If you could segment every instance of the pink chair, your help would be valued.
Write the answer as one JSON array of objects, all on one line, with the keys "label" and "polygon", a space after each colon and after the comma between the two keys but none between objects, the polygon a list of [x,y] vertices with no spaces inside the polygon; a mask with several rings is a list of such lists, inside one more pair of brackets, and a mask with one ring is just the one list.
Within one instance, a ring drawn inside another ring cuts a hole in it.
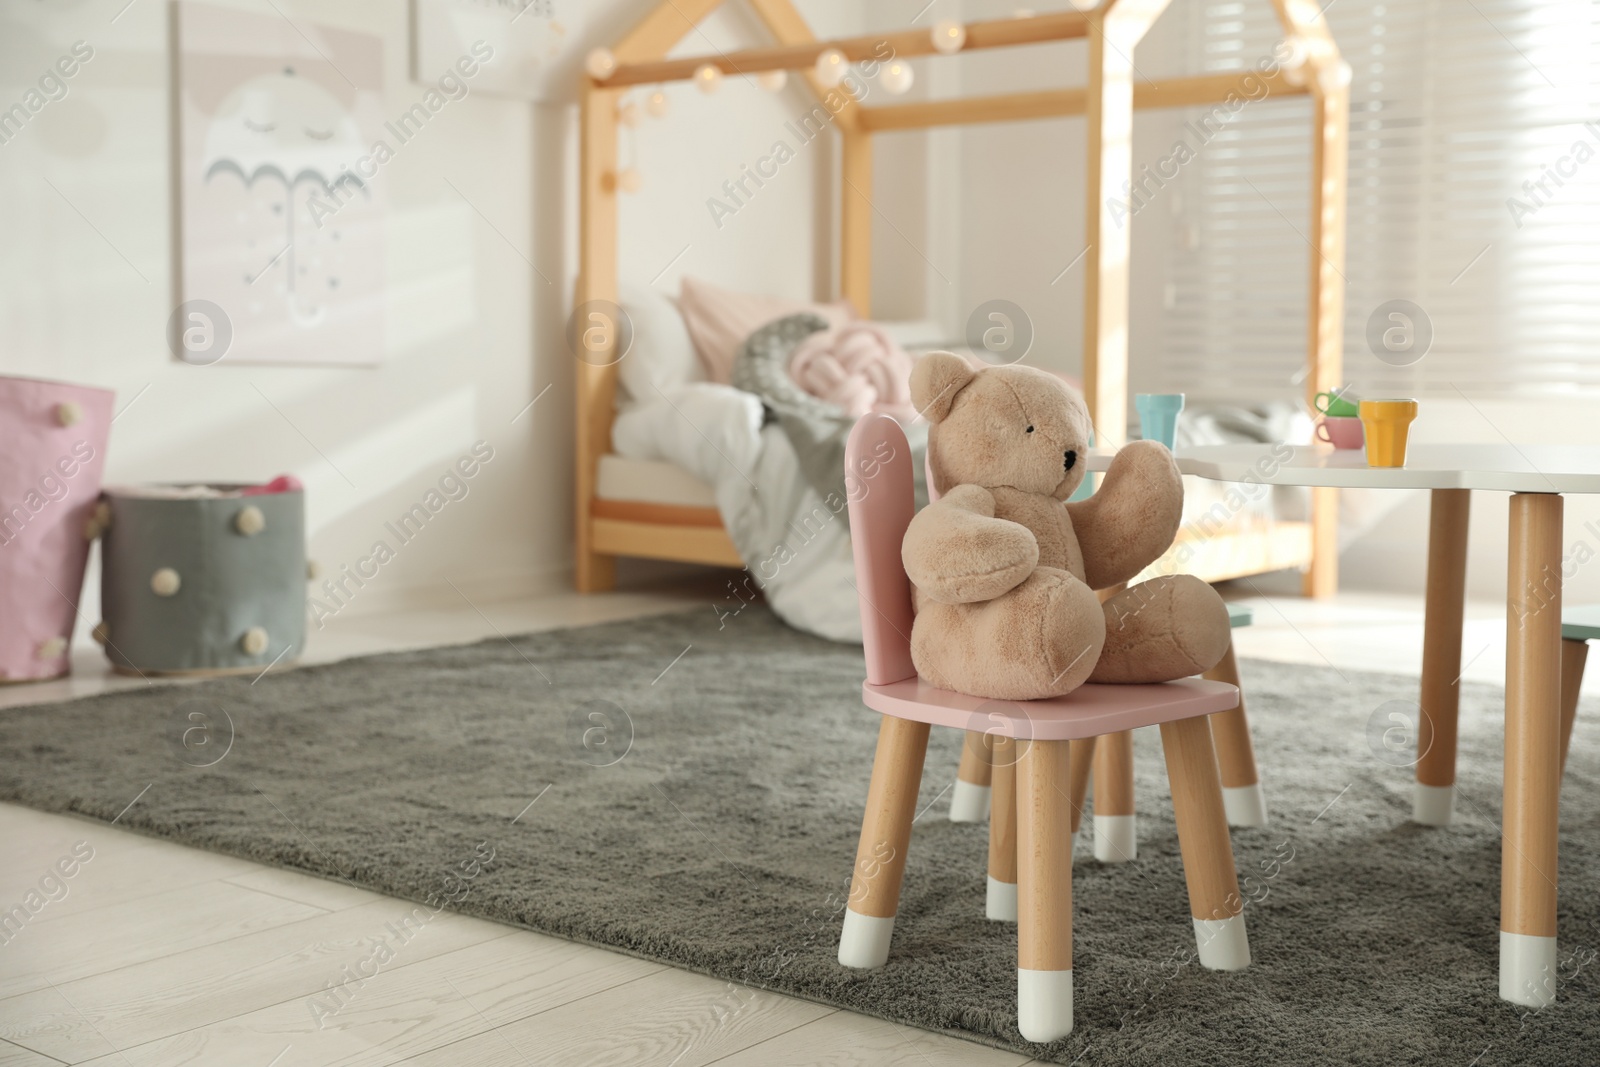
[{"label": "pink chair", "polygon": [[857,422],[848,441],[846,467],[851,530],[861,609],[867,677],[862,700],[883,715],[841,938],[838,960],[847,967],[877,968],[887,961],[931,724],[986,734],[993,768],[989,860],[989,914],[1018,921],[1018,1026],[1024,1038],[1041,1043],[1062,1037],[1072,1030],[1071,845],[1071,742],[1159,723],[1164,746],[1200,962],[1215,971],[1242,969],[1250,957],[1215,755],[1206,716],[1235,707],[1239,690],[1228,684],[1193,679],[1157,685],[1085,685],[1065,698],[1028,702],[984,700],[930,686],[918,677],[909,652],[913,613],[911,587],[901,560],[901,543],[914,511],[910,447],[900,426],[887,415],[868,415]]}]

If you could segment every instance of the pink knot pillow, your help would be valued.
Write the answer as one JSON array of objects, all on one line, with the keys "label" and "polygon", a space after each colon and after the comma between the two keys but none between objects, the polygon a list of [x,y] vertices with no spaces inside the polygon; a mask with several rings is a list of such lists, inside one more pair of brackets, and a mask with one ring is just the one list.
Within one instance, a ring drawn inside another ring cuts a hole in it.
[{"label": "pink knot pillow", "polygon": [[809,336],[793,350],[788,367],[791,378],[807,393],[834,404],[856,419],[868,413],[884,413],[906,423],[916,417],[910,394],[911,357],[884,329],[869,322],[854,322],[840,328],[820,331]]}]

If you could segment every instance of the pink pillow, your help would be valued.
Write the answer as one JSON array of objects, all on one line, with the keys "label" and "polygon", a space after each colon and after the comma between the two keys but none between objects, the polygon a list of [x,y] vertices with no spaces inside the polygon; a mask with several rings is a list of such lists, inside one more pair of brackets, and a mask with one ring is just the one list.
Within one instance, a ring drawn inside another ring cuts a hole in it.
[{"label": "pink pillow", "polygon": [[843,408],[850,416],[858,418],[870,412],[886,413],[905,423],[916,417],[908,386],[913,360],[881,326],[868,322],[853,322],[841,328],[815,332],[799,344],[791,355],[788,369],[791,378],[808,393]]},{"label": "pink pillow", "polygon": [[812,311],[827,319],[832,326],[840,326],[855,318],[854,310],[847,301],[824,304],[805,303],[785,299],[725,290],[691,277],[682,280],[678,306],[710,381],[726,384],[730,382],[732,366],[739,347],[755,330],[776,319],[804,311]]}]

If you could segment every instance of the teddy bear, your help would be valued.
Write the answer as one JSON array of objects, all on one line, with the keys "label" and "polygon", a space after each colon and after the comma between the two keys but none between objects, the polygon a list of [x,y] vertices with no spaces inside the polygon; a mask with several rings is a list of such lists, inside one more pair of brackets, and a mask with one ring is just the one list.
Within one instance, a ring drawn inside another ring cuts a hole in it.
[{"label": "teddy bear", "polygon": [[920,358],[911,378],[912,402],[929,423],[928,471],[938,499],[913,517],[902,544],[902,558],[915,595],[911,655],[920,676],[932,685],[987,699],[1027,700],[1063,696],[1085,683],[1153,683],[1200,674],[1221,661],[1230,639],[1227,609],[1214,589],[1190,574],[1163,575],[1127,588],[1101,603],[1095,592],[1130,581],[1172,545],[1181,519],[1182,479],[1170,452],[1157,441],[1134,441],[1119,449],[1097,492],[1082,501],[1066,502],[1084,479],[1092,423],[1083,399],[1065,380],[1021,364],[974,368],[958,355],[938,352]]}]

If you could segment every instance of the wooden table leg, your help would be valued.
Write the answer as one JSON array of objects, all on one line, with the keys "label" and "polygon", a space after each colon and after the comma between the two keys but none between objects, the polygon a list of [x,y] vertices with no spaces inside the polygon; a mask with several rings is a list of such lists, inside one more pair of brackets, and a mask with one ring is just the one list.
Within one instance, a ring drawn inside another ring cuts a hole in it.
[{"label": "wooden table leg", "polygon": [[1416,779],[1412,820],[1423,825],[1448,826],[1453,816],[1458,714],[1470,491],[1459,489],[1433,489],[1431,495],[1429,543],[1426,582],[1425,624],[1417,747]]},{"label": "wooden table leg", "polygon": [[1160,724],[1200,963],[1211,970],[1238,970],[1249,966],[1250,953],[1236,871],[1209,726],[1205,718],[1193,718]]},{"label": "wooden table leg", "polygon": [[1132,731],[1122,731],[1101,736],[1097,739],[1093,757],[1094,804],[1093,813],[1095,858],[1103,863],[1129,862],[1137,857],[1137,838],[1134,799]]},{"label": "wooden table leg", "polygon": [[1017,921],[1017,805],[1016,772],[1017,744],[1011,737],[991,737],[993,798],[990,816],[986,916],[989,920],[1013,922]]},{"label": "wooden table leg", "polygon": [[1268,824],[1268,816],[1259,777],[1234,648],[1231,639],[1222,660],[1202,677],[1221,682],[1240,688],[1239,702],[1233,710],[1210,715],[1209,720],[1218,761],[1226,815],[1229,826],[1262,827]]},{"label": "wooden table leg", "polygon": [[1585,668],[1588,648],[1587,640],[1564,640],[1562,642],[1561,734],[1559,763],[1563,777]]},{"label": "wooden table leg", "polygon": [[1511,1002],[1542,1008],[1556,999],[1556,931],[1560,723],[1561,565],[1563,499],[1555,494],[1516,493],[1510,498],[1510,548],[1508,572],[1507,661],[1500,957],[1500,997]]},{"label": "wooden table leg", "polygon": [[970,730],[966,732],[956,781],[953,786],[949,814],[950,821],[960,823],[979,823],[988,818],[991,786],[991,750],[993,738],[985,732]]},{"label": "wooden table leg", "polygon": [[1070,741],[1034,741],[1018,740],[1017,785],[1018,807],[1018,1026],[1024,1039],[1037,1042],[1051,1041],[1070,1033],[1073,1023],[1072,970],[1072,837],[1065,831],[1070,819]]},{"label": "wooden table leg", "polygon": [[848,967],[877,968],[886,962],[901,890],[907,852],[930,730],[929,725],[886,715],[882,720],[839,949],[839,962]]}]

